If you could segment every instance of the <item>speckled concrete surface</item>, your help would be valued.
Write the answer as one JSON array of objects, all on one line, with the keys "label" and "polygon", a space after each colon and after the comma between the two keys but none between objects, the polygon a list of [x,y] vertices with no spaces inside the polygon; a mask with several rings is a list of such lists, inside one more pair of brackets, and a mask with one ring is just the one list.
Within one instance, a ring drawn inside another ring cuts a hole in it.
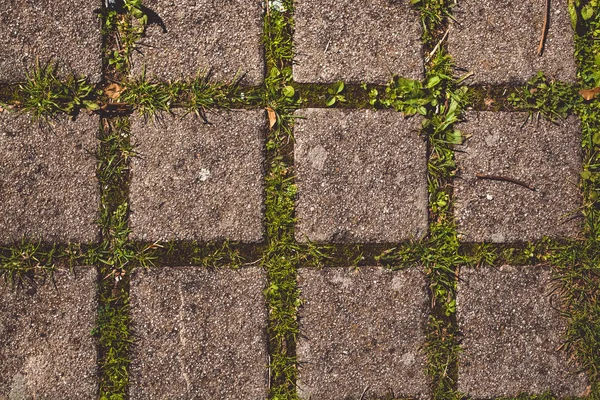
[{"label": "speckled concrete surface", "polygon": [[93,84],[100,81],[102,70],[102,36],[100,31],[101,23],[95,11],[101,8],[102,0],[71,0],[67,2],[51,0],[8,0],[2,2],[0,9],[0,67],[0,82],[19,82],[24,80],[26,70],[35,66],[37,59],[42,65],[51,60],[58,63],[62,74],[72,73],[87,76]]},{"label": "speckled concrete surface", "polygon": [[301,399],[331,400],[369,398],[403,398],[424,399],[430,397],[430,385],[426,372],[426,358],[423,350],[429,302],[424,274],[416,268],[400,271],[392,271],[377,267],[362,267],[358,269],[338,268],[310,269],[305,267],[299,271],[298,283],[304,303],[299,311],[300,330],[297,342],[297,353],[299,368],[298,389]]},{"label": "speckled concrete surface", "polygon": [[351,0],[305,0],[296,2],[294,20],[294,39],[295,53],[293,75],[295,81],[311,83],[329,83],[341,80],[349,82],[387,83],[393,75],[414,79],[421,79],[424,74],[419,13],[411,7],[409,1],[374,0],[366,2],[359,2]]},{"label": "speckled concrete surface", "polygon": [[267,351],[267,307],[263,293],[266,287],[266,273],[259,268],[225,269],[210,270],[197,267],[163,267],[149,272],[137,272],[131,278],[131,306],[132,328],[137,340],[132,352],[130,395],[131,400],[152,399],[237,399],[260,400],[267,398],[269,357]]},{"label": "speckled concrete surface", "polygon": [[155,13],[163,21],[166,31],[158,24],[153,23],[148,26],[145,35],[140,41],[132,58],[133,66],[132,75],[139,76],[145,70],[147,77],[156,77],[162,80],[170,80],[180,78],[194,78],[197,73],[212,70],[214,80],[229,81],[238,75],[244,75],[243,84],[256,85],[263,83],[265,70],[264,51],[262,43],[263,28],[264,0],[188,0],[175,2],[166,0],[145,0],[144,5]]},{"label": "speckled concrete surface", "polygon": [[541,36],[545,10],[545,0],[459,0],[457,6],[452,9],[453,21],[448,37],[448,50],[458,68],[462,69],[457,74],[463,74],[465,70],[474,73],[465,83],[472,84],[491,84],[524,83],[539,71],[543,71],[547,76],[560,80],[574,83],[576,76],[576,65],[574,55],[574,34],[571,24],[566,0],[550,1],[551,6],[548,32],[543,55],[539,56],[537,52]]},{"label": "speckled concrete surface", "polygon": [[[580,236],[582,218],[576,211],[583,204],[578,186],[582,164],[580,123],[574,116],[554,124],[543,119],[525,124],[527,113],[492,112],[471,112],[465,114],[466,122],[458,124],[457,128],[468,138],[464,145],[456,147],[456,159],[458,167],[458,174],[454,184],[455,210],[461,240],[467,242],[489,241],[495,243],[535,240],[547,236],[555,238]],[[537,190],[533,191],[514,183],[476,178],[477,173],[513,178],[533,186]]]},{"label": "speckled concrete surface", "polygon": [[421,117],[405,119],[398,112],[390,111],[323,109],[304,109],[296,112],[297,119],[294,130],[296,142],[295,153],[296,179],[298,190],[296,213],[297,219],[296,240],[307,241],[346,243],[391,243],[422,237],[426,234],[428,221],[427,209],[426,146],[424,139],[420,135]]},{"label": "speckled concrete surface", "polygon": [[472,398],[483,399],[502,397],[514,397],[523,392],[533,395],[551,391],[559,397],[583,396],[587,387],[586,375],[576,366],[568,353],[559,350],[568,321],[561,315],[559,294],[552,283],[550,270],[546,267],[536,266],[523,267],[503,266],[499,268],[486,267],[477,269],[463,267],[460,272],[457,293],[457,314],[458,326],[462,335],[461,350],[459,354],[458,391]]},{"label": "speckled concrete surface", "polygon": [[143,117],[132,116],[132,142],[139,156],[133,159],[131,165],[130,213],[131,239],[144,241],[191,240],[207,241],[228,239],[236,241],[257,242],[262,240],[264,231],[263,223],[264,191],[263,184],[264,142],[267,126],[265,111],[260,110],[234,110],[230,111],[217,111],[209,114],[210,125],[191,114],[185,117],[166,115],[156,122],[146,122]]},{"label": "speckled concrete surface", "polygon": [[97,399],[98,384],[97,379],[97,358],[96,339],[92,337],[91,332],[96,323],[97,299],[96,295],[97,273],[95,267],[75,267],[73,273],[62,270],[54,272],[53,277],[37,284],[14,288],[8,287],[3,280],[0,284],[0,399],[13,400],[56,399],[74,400]]},{"label": "speckled concrete surface", "polygon": [[63,115],[52,122],[52,126],[31,122],[28,115],[0,112],[0,200],[0,244],[20,243],[23,237],[53,242],[96,242],[99,238],[99,229],[96,223],[100,201],[96,170],[97,162],[95,157],[98,147],[99,117],[82,114],[74,121]]}]

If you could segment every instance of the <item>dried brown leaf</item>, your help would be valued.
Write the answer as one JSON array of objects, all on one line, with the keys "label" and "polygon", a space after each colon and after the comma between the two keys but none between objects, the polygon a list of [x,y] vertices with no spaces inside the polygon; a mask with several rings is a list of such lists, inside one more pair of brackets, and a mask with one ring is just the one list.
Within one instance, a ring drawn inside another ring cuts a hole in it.
[{"label": "dried brown leaf", "polygon": [[593,99],[599,94],[600,94],[600,87],[597,87],[593,89],[584,89],[579,91],[579,94],[587,101],[589,101]]},{"label": "dried brown leaf", "polygon": [[123,87],[115,83],[113,83],[106,87],[105,91],[104,92],[108,98],[115,100],[119,98],[124,89]]},{"label": "dried brown leaf", "polygon": [[274,125],[275,125],[277,121],[277,117],[275,111],[270,107],[266,107],[267,113],[268,111],[269,125],[269,129],[272,129]]}]

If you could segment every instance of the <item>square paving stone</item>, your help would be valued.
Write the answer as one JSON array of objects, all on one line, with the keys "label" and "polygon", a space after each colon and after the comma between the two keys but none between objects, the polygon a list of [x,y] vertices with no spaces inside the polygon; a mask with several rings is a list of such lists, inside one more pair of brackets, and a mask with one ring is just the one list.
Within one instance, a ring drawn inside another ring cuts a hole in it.
[{"label": "square paving stone", "polygon": [[296,112],[297,118],[294,131],[296,141],[295,156],[298,191],[296,214],[299,219],[295,233],[297,241],[373,243],[393,243],[414,238],[421,238],[427,233],[428,219],[427,208],[426,143],[420,135],[421,117],[405,119],[400,113],[390,111],[323,109],[304,109]]},{"label": "square paving stone", "polygon": [[267,311],[267,307],[263,292],[266,287],[266,274],[261,268],[223,269],[210,269],[195,267],[164,267],[148,272],[137,272],[131,278],[131,307],[132,329],[138,339],[133,347],[130,374],[130,396],[131,400],[148,399],[265,399],[268,391]]},{"label": "square paving stone", "polygon": [[297,354],[299,369],[298,388],[301,399],[334,400],[368,398],[427,398],[430,394],[430,383],[426,373],[426,359],[423,349],[426,337],[426,323],[428,316],[428,298],[425,275],[415,267],[398,272],[377,267],[358,268],[328,268],[320,269],[304,268],[300,270],[298,282],[304,302],[299,311],[300,330],[297,341]]},{"label": "square paving stone", "polygon": [[147,241],[172,240],[197,240],[206,241],[226,239],[247,242],[259,242],[263,237],[263,204],[264,194],[263,181],[264,141],[267,127],[265,112],[261,110],[218,111],[209,115],[210,125],[191,114],[185,117],[167,116],[156,122],[146,122],[143,117],[135,116],[132,120],[132,139],[138,156],[131,162],[130,216],[131,238]]},{"label": "square paving stone", "polygon": [[492,0],[460,0],[457,7],[453,8],[453,22],[448,37],[448,49],[454,60],[456,67],[475,74],[467,81],[474,84],[496,84],[523,83],[541,71],[552,78],[568,82],[575,82],[576,74],[576,65],[574,55],[574,34],[571,24],[566,1],[550,1],[551,6],[548,31],[543,53],[539,57],[538,48],[541,36],[545,12],[545,0],[504,1]]},{"label": "square paving stone", "polygon": [[422,79],[424,72],[422,53],[420,18],[419,13],[412,8],[409,1],[374,0],[366,2],[359,2],[351,0],[303,0],[295,3],[294,28],[295,63],[293,69],[293,77],[295,81],[309,83],[328,83],[340,80],[347,82],[387,83],[393,75],[414,79]]},{"label": "square paving stone", "polygon": [[74,0],[65,1],[47,0],[12,0],[3,2],[0,13],[0,82],[24,81],[26,70],[35,66],[37,59],[42,65],[51,60],[58,63],[62,73],[73,73],[78,76],[83,75],[89,78],[91,82],[96,83],[100,81],[102,70],[102,46],[101,23],[96,12],[101,7],[102,1]]},{"label": "square paving stone", "polygon": [[[577,211],[582,203],[578,182],[582,166],[582,158],[580,148],[581,134],[579,121],[573,116],[555,124],[542,119],[524,124],[528,113],[488,112],[466,112],[466,122],[458,124],[458,129],[468,138],[463,146],[457,146],[456,158],[459,172],[454,187],[456,201],[455,210],[461,239],[466,242],[510,242],[536,240],[546,236],[555,238],[579,236],[582,221]],[[533,187],[535,191],[513,182],[478,178],[477,174],[513,179]]]},{"label": "square paving stone", "polygon": [[98,117],[81,113],[74,121],[64,116],[53,121],[51,126],[32,122],[28,115],[0,112],[0,200],[0,244],[20,242],[22,238],[37,239],[52,242],[94,242],[100,237],[97,222],[99,203],[99,189],[96,175],[99,121]]},{"label": "square paving stone", "polygon": [[457,315],[458,325],[463,337],[459,362],[458,391],[474,398],[516,397],[519,393],[538,394],[549,391],[558,396],[583,396],[587,387],[587,378],[567,352],[558,349],[564,341],[563,335],[567,327],[567,320],[561,315],[559,297],[552,284],[550,268],[535,266],[520,267],[503,266],[499,268],[461,268],[457,294]]},{"label": "square paving stone", "polygon": [[52,277],[34,284],[12,287],[7,285],[3,280],[0,284],[0,399],[63,399],[68,400],[97,399],[97,355],[96,340],[90,335],[96,324],[97,306],[97,273],[94,267],[76,267],[72,273],[66,270],[55,271]]},{"label": "square paving stone", "polygon": [[194,78],[199,72],[205,73],[210,69],[214,80],[225,81],[244,75],[242,84],[257,85],[263,83],[265,70],[264,49],[262,44],[263,30],[264,0],[190,0],[173,2],[168,0],[145,0],[144,5],[158,16],[152,20],[132,57],[133,75],[140,76],[145,69],[146,76],[167,80],[182,78]]}]

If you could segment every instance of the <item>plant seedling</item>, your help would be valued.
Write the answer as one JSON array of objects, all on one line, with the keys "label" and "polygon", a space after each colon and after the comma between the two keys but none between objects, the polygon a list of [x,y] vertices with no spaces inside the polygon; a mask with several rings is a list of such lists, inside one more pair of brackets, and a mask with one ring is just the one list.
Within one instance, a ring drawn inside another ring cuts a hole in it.
[{"label": "plant seedling", "polygon": [[339,81],[327,89],[328,94],[326,102],[326,106],[329,107],[333,106],[337,102],[346,102],[346,97],[342,94],[345,89],[345,85],[343,81]]}]

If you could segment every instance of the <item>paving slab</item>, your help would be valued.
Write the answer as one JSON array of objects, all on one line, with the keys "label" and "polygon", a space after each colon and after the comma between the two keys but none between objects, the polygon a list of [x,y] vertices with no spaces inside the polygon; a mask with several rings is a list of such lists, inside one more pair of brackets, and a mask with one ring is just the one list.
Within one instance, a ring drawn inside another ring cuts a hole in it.
[{"label": "paving slab", "polygon": [[298,387],[300,398],[327,400],[331,399],[388,398],[427,398],[430,394],[430,383],[426,373],[426,359],[423,349],[426,337],[426,323],[428,316],[428,298],[425,275],[415,267],[400,271],[393,271],[377,267],[337,268],[302,268],[299,272],[298,282],[304,302],[299,311],[300,330],[297,341],[297,355],[299,368]]},{"label": "paving slab", "polygon": [[54,271],[53,277],[40,280],[35,284],[13,287],[4,282],[0,282],[0,399],[6,400],[61,399],[69,400],[96,399],[98,390],[97,373],[97,355],[96,340],[90,335],[96,324],[97,304],[97,273],[95,267],[75,267],[72,272],[65,270]]},{"label": "paving slab", "polygon": [[294,18],[294,39],[295,55],[293,71],[294,81],[308,83],[330,83],[340,80],[357,83],[364,82],[382,84],[387,83],[393,75],[414,79],[422,79],[424,75],[422,56],[421,30],[419,13],[412,8],[409,1],[399,1],[377,0],[365,2],[358,2],[350,0],[305,0],[296,2]]},{"label": "paving slab", "polygon": [[[582,168],[582,157],[580,149],[581,133],[579,120],[572,116],[555,124],[542,119],[524,124],[528,113],[490,112],[471,112],[465,114],[466,121],[456,127],[468,138],[465,144],[456,148],[456,159],[459,171],[454,183],[455,211],[461,240],[468,242],[511,242],[537,240],[546,236],[555,238],[579,236],[582,220],[577,212],[582,203],[578,182]],[[477,174],[496,176],[517,180],[533,187],[534,191],[513,182],[477,178]]]},{"label": "paving slab", "polygon": [[552,78],[567,82],[575,83],[577,70],[574,54],[574,34],[571,24],[566,1],[550,1],[549,26],[542,55],[537,55],[541,36],[545,12],[545,0],[504,1],[490,0],[460,0],[452,12],[454,21],[448,35],[448,50],[461,74],[467,71],[474,73],[467,82],[471,84],[522,84],[541,71]]},{"label": "paving slab", "polygon": [[0,12],[0,82],[19,82],[24,80],[26,70],[35,66],[37,59],[43,65],[49,61],[58,62],[62,74],[73,73],[78,76],[83,75],[87,77],[94,83],[99,82],[102,74],[102,45],[101,22],[96,12],[101,7],[102,1],[72,0],[67,1],[45,0],[11,0],[3,3]]},{"label": "paving slab", "polygon": [[457,315],[458,327],[462,334],[461,351],[459,355],[458,391],[470,397],[484,399],[503,397],[516,397],[519,393],[540,394],[549,391],[560,397],[583,396],[586,391],[588,383],[585,375],[566,352],[559,349],[563,342],[568,320],[561,315],[559,294],[553,286],[550,268],[535,266],[518,267],[505,265],[501,267],[461,268],[457,292]]},{"label": "paving slab", "polygon": [[267,128],[265,111],[259,110],[233,110],[229,111],[216,111],[208,116],[211,124],[206,124],[200,119],[191,114],[184,117],[173,115],[164,116],[158,121],[148,121],[138,116],[132,118],[132,140],[139,157],[134,158],[131,164],[130,213],[131,238],[138,240],[150,241],[187,240],[209,241],[226,239],[247,242],[257,242],[263,239],[263,210],[264,190],[263,186],[264,140]]},{"label": "paving slab", "polygon": [[261,268],[225,269],[209,269],[197,267],[163,267],[149,272],[137,272],[131,278],[131,307],[132,329],[138,339],[132,350],[130,396],[131,400],[148,399],[262,399],[267,397],[268,388],[267,313],[267,307],[263,292],[266,287],[266,274]]},{"label": "paving slab", "polygon": [[345,243],[394,243],[414,238],[421,238],[427,233],[428,219],[427,208],[426,143],[419,133],[422,121],[420,117],[404,119],[401,114],[393,111],[323,109],[305,109],[297,111],[294,132],[296,141],[295,152],[296,180],[298,188],[296,211],[298,221],[295,233],[297,241],[307,241]]},{"label": "paving slab", "polygon": [[98,182],[96,176],[99,121],[98,117],[81,113],[75,121],[62,116],[53,121],[51,126],[43,123],[31,122],[29,115],[0,112],[0,199],[0,244],[20,243],[23,237],[34,240],[39,239],[50,242],[95,242],[100,238],[97,222],[100,199]]},{"label": "paving slab", "polygon": [[182,78],[193,78],[200,72],[204,74],[210,70],[214,81],[229,81],[244,74],[242,85],[258,85],[263,82],[265,71],[264,49],[262,44],[263,32],[264,0],[191,0],[174,2],[169,0],[145,0],[143,4],[155,14],[133,54],[132,60],[134,76],[139,76],[145,71],[147,77],[156,77],[162,80],[172,80]]}]

